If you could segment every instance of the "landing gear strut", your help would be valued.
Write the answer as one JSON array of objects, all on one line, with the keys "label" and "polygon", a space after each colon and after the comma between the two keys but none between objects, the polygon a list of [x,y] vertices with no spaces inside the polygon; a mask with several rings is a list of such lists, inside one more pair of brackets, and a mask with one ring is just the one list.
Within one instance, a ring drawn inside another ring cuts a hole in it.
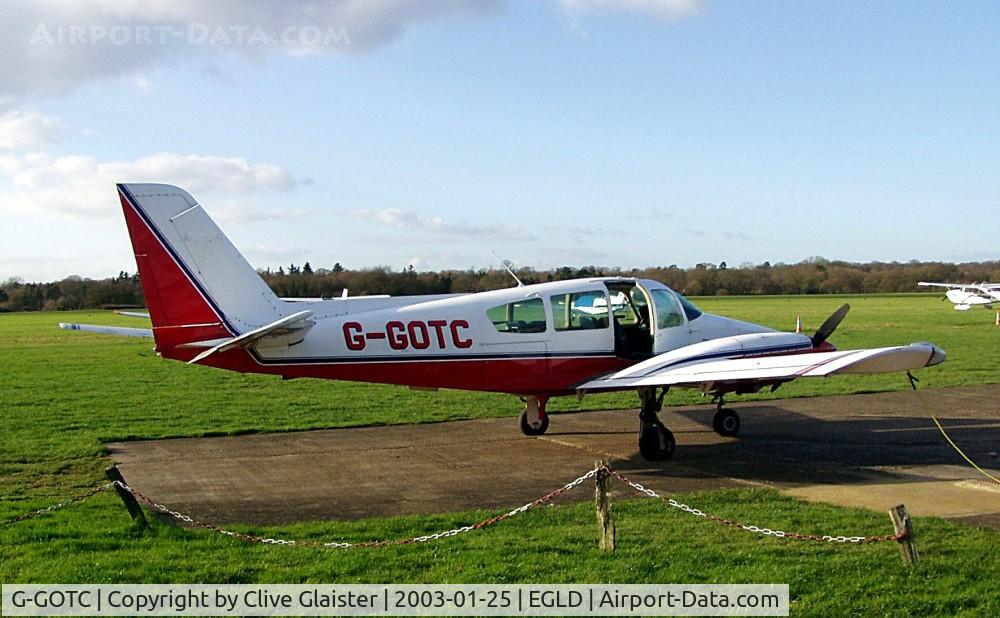
[{"label": "landing gear strut", "polygon": [[713,428],[716,433],[725,437],[731,437],[738,434],[741,426],[740,417],[736,412],[730,409],[724,408],[724,398],[720,395],[717,399],[717,411],[713,419]]},{"label": "landing gear strut", "polygon": [[546,397],[529,396],[521,399],[525,402],[525,407],[520,416],[520,426],[523,433],[528,436],[535,436],[544,434],[547,430],[549,425],[549,418],[545,412]]},{"label": "landing gear strut", "polygon": [[662,408],[662,401],[668,389],[664,388],[658,397],[655,387],[643,387],[638,389],[642,406],[640,412],[639,448],[641,456],[649,461],[665,461],[671,458],[675,449],[675,440],[672,433],[659,421],[657,414]]}]

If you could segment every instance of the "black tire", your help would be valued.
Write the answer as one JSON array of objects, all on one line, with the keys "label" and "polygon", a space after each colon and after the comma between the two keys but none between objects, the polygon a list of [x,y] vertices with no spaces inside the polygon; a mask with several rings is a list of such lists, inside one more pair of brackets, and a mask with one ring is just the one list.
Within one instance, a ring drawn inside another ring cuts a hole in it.
[{"label": "black tire", "polygon": [[740,432],[741,422],[737,413],[728,409],[720,409],[715,415],[713,419],[713,428],[716,433],[725,437],[731,437],[736,435]]},{"label": "black tire", "polygon": [[657,462],[669,460],[673,455],[676,445],[673,435],[663,424],[658,421],[642,422],[639,434],[639,452],[645,460]]},{"label": "black tire", "polygon": [[549,426],[549,418],[547,414],[543,414],[541,417],[541,425],[536,428],[531,426],[528,421],[527,411],[522,411],[520,418],[520,425],[522,433],[527,436],[534,436],[543,435],[547,430]]}]

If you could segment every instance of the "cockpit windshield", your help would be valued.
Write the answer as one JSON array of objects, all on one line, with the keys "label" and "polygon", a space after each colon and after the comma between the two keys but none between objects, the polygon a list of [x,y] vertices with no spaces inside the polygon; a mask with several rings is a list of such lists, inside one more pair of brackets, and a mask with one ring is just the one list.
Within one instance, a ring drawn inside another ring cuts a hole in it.
[{"label": "cockpit windshield", "polygon": [[682,308],[678,300],[678,295],[673,294],[669,289],[653,289],[651,291],[656,307],[656,323],[658,329],[665,329],[683,325],[684,323],[684,318],[682,314]]},{"label": "cockpit windshield", "polygon": [[682,306],[686,316],[689,321],[693,320],[701,316],[703,312],[689,300],[681,294],[674,292],[674,293]]}]

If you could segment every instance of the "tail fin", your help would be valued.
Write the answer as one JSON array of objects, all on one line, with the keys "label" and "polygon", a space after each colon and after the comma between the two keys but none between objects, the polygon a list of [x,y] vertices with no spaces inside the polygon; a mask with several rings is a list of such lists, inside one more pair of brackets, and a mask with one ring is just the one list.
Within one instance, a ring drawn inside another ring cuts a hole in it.
[{"label": "tail fin", "polygon": [[257,273],[191,196],[179,187],[160,184],[119,184],[118,189],[152,323],[157,349],[164,357],[188,360],[199,351],[183,345],[238,336],[282,317],[281,302]]}]

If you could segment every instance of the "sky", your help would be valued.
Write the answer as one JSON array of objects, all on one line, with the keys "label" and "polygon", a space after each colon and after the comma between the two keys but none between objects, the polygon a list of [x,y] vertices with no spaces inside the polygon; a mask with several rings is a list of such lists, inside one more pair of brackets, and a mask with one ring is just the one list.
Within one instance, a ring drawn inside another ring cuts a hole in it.
[{"label": "sky", "polygon": [[99,278],[136,270],[114,183],[165,182],[187,188],[258,269],[300,264],[428,270],[497,267],[494,251],[518,267],[691,265],[796,262],[813,256],[852,261],[971,261],[1000,259],[1000,2],[780,2],[703,0],[193,0],[6,1],[0,28],[0,280],[53,281],[71,275]]}]

